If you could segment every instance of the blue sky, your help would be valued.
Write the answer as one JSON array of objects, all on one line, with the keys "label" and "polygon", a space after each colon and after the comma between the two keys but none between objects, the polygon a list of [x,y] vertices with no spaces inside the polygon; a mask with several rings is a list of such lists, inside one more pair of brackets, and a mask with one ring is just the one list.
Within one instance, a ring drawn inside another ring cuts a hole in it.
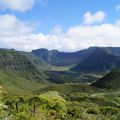
[{"label": "blue sky", "polygon": [[[33,49],[44,47],[50,49],[57,49],[63,51],[75,51],[87,47],[96,45],[103,46],[117,46],[120,42],[119,30],[120,26],[120,0],[84,0],[0,0],[0,26],[0,30],[4,34],[0,34],[0,38],[1,47],[6,47],[10,48],[13,47],[16,49],[29,51]],[[111,37],[109,34],[113,33],[112,31],[116,31]]]},{"label": "blue sky", "polygon": [[33,7],[30,10],[23,12],[16,11],[8,9],[9,10],[2,10],[1,9],[0,14],[7,14],[5,13],[13,14],[19,19],[25,21],[27,21],[35,23],[37,22],[38,27],[37,32],[39,32],[48,33],[55,25],[59,25],[62,26],[63,30],[66,30],[72,26],[76,25],[81,23],[83,19],[83,16],[87,11],[96,12],[100,10],[104,11],[107,15],[106,22],[114,23],[116,19],[120,17],[119,13],[116,12],[116,7],[120,2],[120,0],[96,0],[74,0],[48,0],[50,1],[44,0],[48,2],[46,2],[41,4],[38,0]]}]

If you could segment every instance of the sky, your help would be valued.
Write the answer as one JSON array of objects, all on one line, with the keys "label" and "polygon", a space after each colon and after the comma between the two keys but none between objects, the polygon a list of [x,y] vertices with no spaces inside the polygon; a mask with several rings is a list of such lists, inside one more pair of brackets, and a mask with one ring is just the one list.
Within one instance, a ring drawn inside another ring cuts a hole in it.
[{"label": "sky", "polygon": [[92,46],[113,46],[120,47],[120,0],[0,0],[0,48],[13,48],[17,50],[26,51],[30,51],[34,49],[42,48],[46,48],[50,50],[52,49],[56,49],[60,51],[64,51],[68,52],[80,50]]}]

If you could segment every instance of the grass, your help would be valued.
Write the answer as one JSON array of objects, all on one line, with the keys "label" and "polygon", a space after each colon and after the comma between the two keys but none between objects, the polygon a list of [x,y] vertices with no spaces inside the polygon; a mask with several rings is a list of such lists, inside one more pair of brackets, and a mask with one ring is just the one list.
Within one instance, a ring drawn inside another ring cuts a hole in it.
[{"label": "grass", "polygon": [[37,89],[42,86],[42,85],[37,82],[25,79],[24,77],[18,76],[20,75],[16,73],[15,75],[15,72],[3,70],[0,70],[0,87],[1,85],[4,93],[8,92],[9,93],[13,93],[11,94],[16,93],[17,95],[18,91],[20,93],[29,92]]}]

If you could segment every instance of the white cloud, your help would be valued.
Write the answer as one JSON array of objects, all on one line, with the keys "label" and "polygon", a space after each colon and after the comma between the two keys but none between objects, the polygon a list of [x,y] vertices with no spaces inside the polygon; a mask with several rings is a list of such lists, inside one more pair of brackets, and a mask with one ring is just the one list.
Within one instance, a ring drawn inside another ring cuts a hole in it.
[{"label": "white cloud", "polygon": [[7,9],[19,11],[23,12],[31,9],[36,2],[38,1],[42,6],[46,6],[48,2],[48,0],[0,0],[0,9]]},{"label": "white cloud", "polygon": [[120,11],[120,4],[116,6],[116,11]]},{"label": "white cloud", "polygon": [[98,11],[98,12],[93,14],[90,12],[85,13],[84,18],[84,19],[83,23],[86,24],[90,24],[99,23],[103,22],[103,21],[105,18],[106,14],[102,11]]},{"label": "white cloud", "polygon": [[[28,36],[33,30],[33,26],[31,25],[30,27],[30,24],[19,20],[13,15],[6,14],[4,15],[0,15],[0,39],[1,47],[11,47],[13,45],[14,47],[18,45],[16,44],[19,44],[19,42],[23,42],[23,44],[25,39],[23,39],[23,36]],[[20,41],[21,39],[22,37],[22,41]]]},{"label": "white cloud", "polygon": [[59,30],[59,26],[55,26],[52,31],[54,31],[52,33],[50,32],[49,34],[37,33],[38,34],[33,33],[32,28],[34,26],[29,25],[29,24],[19,20],[13,15],[9,15],[7,14],[5,15],[0,15],[0,47],[15,48],[15,49],[20,50],[30,51],[33,49],[40,48],[57,49],[63,51],[74,51],[89,47],[90,46],[120,46],[120,22],[118,21],[114,24],[108,24],[88,25],[77,25],[68,29],[66,33],[61,32],[61,27]]},{"label": "white cloud", "polygon": [[19,20],[13,15],[6,14],[4,15],[0,15],[0,35],[4,37],[11,36],[18,36],[25,35],[31,32],[32,31],[32,27],[33,26],[29,27],[29,23],[24,22]]},{"label": "white cloud", "polygon": [[50,33],[56,35],[54,34],[58,35],[56,34],[61,34],[62,32],[62,27],[60,25],[56,25],[50,32]]}]

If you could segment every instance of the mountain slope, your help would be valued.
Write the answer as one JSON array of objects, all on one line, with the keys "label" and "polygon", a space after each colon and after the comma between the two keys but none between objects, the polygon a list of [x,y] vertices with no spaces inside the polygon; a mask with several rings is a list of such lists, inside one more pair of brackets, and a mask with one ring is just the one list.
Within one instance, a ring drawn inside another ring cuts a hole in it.
[{"label": "mountain slope", "polygon": [[50,51],[46,49],[42,48],[43,49],[37,49],[32,51],[32,53],[48,63],[54,66],[68,66],[75,65],[79,63],[83,60],[87,58],[90,54],[94,52],[95,49],[96,51],[96,48],[100,48],[104,50],[105,51],[109,52],[110,54],[120,56],[120,47],[89,47],[91,48],[80,50],[81,51],[71,52],[61,52],[57,50],[50,50]]},{"label": "mountain slope", "polygon": [[60,52],[56,50],[52,50],[50,51],[46,49],[42,49],[44,48],[41,49],[33,50],[32,53],[37,56],[41,59],[54,66],[66,66],[73,65],[77,64],[85,58],[89,56],[93,51],[95,48],[90,48],[88,49],[90,50],[86,49],[80,51],[74,52]]},{"label": "mountain slope", "polygon": [[16,94],[21,93],[26,93],[30,92],[34,90],[36,90],[41,87],[42,87],[42,85],[35,81],[32,81],[20,76],[18,73],[8,70],[1,70],[0,68],[0,86],[2,86],[2,92],[4,93],[8,92],[10,95],[10,93],[14,94],[18,93]]},{"label": "mountain slope", "polygon": [[120,56],[120,47],[107,47],[108,50],[114,55]]},{"label": "mountain slope", "polygon": [[49,79],[46,79],[51,83],[55,83],[59,84],[68,83],[90,83],[97,80],[101,78],[100,74],[99,76],[94,74],[81,74],[76,72],[66,71],[46,71],[46,73],[49,77]]},{"label": "mountain slope", "polygon": [[104,48],[96,48],[92,54],[81,62],[76,66],[71,69],[71,70],[79,72],[103,72],[111,70],[112,68],[120,66],[120,56],[116,56],[112,54],[111,53],[108,49]]},{"label": "mountain slope", "polygon": [[40,82],[41,83],[45,83],[46,81],[46,76],[43,71],[43,69],[47,67],[47,65],[42,61],[35,56],[31,55],[31,53],[22,52],[11,50],[0,50],[0,69],[2,70],[11,71],[16,73],[20,76],[25,78],[26,79]]},{"label": "mountain slope", "polygon": [[95,81],[92,85],[96,87],[102,88],[113,89],[120,89],[120,69],[116,69],[112,71],[102,78],[96,82]]}]

